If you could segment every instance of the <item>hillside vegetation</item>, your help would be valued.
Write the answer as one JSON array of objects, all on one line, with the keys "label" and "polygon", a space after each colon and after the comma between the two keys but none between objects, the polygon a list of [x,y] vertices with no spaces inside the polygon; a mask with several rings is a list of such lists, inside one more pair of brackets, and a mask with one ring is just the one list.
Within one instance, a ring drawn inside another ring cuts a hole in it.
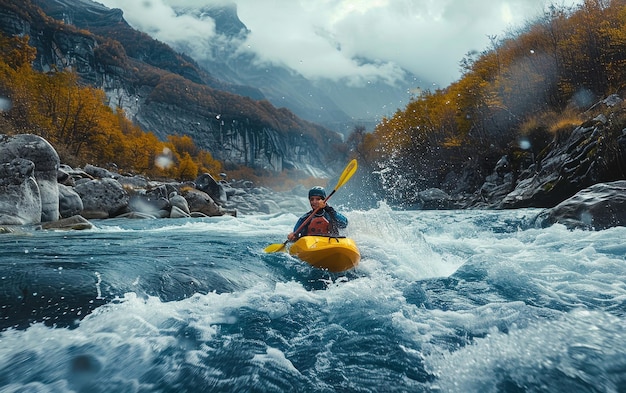
[{"label": "hillside vegetation", "polygon": [[[87,163],[106,166],[113,163],[121,170],[190,180],[198,173],[224,171],[231,178],[248,178],[265,185],[283,189],[293,187],[298,182],[324,181],[310,178],[302,169],[311,158],[299,151],[308,146],[312,158],[326,164],[329,169],[345,162],[345,148],[338,134],[316,124],[302,120],[285,108],[276,108],[266,100],[249,98],[238,94],[245,90],[249,96],[261,98],[260,94],[244,86],[234,86],[215,79],[188,57],[133,29],[124,21],[120,10],[110,10],[97,3],[22,0],[19,5],[10,0],[0,0],[2,28],[6,35],[1,44],[4,52],[26,57],[17,62],[6,56],[2,60],[5,64],[0,96],[12,104],[2,112],[2,133],[31,132],[51,139],[66,163],[79,166]],[[158,167],[166,161],[167,168]],[[125,106],[131,98],[133,105]]]},{"label": "hillside vegetation", "polygon": [[[520,31],[505,38],[491,37],[492,47],[482,53],[468,53],[461,63],[463,76],[446,88],[423,92],[390,118],[385,118],[370,135],[356,129],[349,141],[362,165],[379,174],[386,190],[405,195],[418,189],[441,187],[451,191],[461,176],[476,191],[501,157],[506,155],[518,169],[535,161],[557,134],[562,137],[595,115],[592,105],[611,94],[622,94],[626,85],[626,0],[587,0],[577,8],[552,7],[539,19]],[[614,114],[615,133],[619,135],[626,122],[622,107],[617,107]],[[623,178],[625,170],[616,168],[614,178]]]},{"label": "hillside vegetation", "polygon": [[[29,37],[6,37],[0,33],[0,134],[32,133],[46,138],[57,150],[63,163],[77,167],[89,164],[116,168],[120,171],[141,174],[156,178],[172,178],[180,180],[193,180],[201,173],[210,173],[215,177],[224,170],[232,177],[252,180],[257,183],[284,189],[295,186],[298,182],[306,185],[321,182],[297,173],[287,172],[277,175],[261,169],[231,166],[226,168],[208,152],[197,147],[192,138],[186,135],[169,135],[164,142],[151,133],[143,130],[128,119],[120,108],[113,110],[107,105],[107,100],[103,91],[80,83],[78,76],[74,72],[62,71],[44,73],[34,70],[31,65],[37,51],[28,44]],[[193,95],[196,90],[184,88],[185,84],[180,77],[170,74],[159,77],[161,81],[153,94],[172,98],[178,94]],[[165,94],[166,87],[174,79],[181,83],[170,86],[170,95]],[[265,119],[265,121],[277,123],[276,119]],[[197,97],[189,102],[201,100]],[[200,91],[204,88],[197,86]]]},{"label": "hillside vegetation", "polygon": [[[347,153],[359,159],[361,173],[382,184],[387,194],[405,198],[416,190],[437,187],[448,191],[462,186],[466,194],[477,191],[501,157],[506,156],[517,171],[527,168],[544,155],[551,141],[567,136],[575,127],[597,115],[593,104],[612,94],[622,95],[626,81],[626,0],[587,0],[577,8],[551,7],[542,17],[506,37],[491,37],[492,47],[481,53],[470,53],[461,61],[462,77],[446,88],[421,92],[406,107],[380,123],[372,134],[357,127],[344,146],[326,129],[299,119],[286,109],[276,109],[267,101],[242,97],[224,90],[190,59],[172,52],[143,33],[135,32],[122,23],[114,39],[66,25],[28,7],[17,7],[7,0],[0,0],[0,4],[51,31],[64,30],[92,37],[98,42],[93,52],[97,62],[110,72],[120,69],[129,86],[150,86],[149,100],[174,105],[184,104],[207,119],[215,119],[217,112],[224,124],[243,124],[252,129],[270,128],[292,139],[308,135],[319,144],[327,147],[327,155],[321,161],[335,160],[343,162]],[[75,73],[56,69],[43,73],[31,67],[37,51],[28,45],[28,37],[0,37],[0,96],[8,98],[0,119],[0,133],[28,132],[41,135],[52,142],[65,162],[72,165],[92,164],[106,166],[113,162],[120,170],[192,180],[199,172],[215,173],[227,169],[230,175],[285,189],[294,185],[295,172],[286,171],[278,175],[259,168],[227,167],[195,144],[188,135],[170,135],[164,140],[130,122],[121,109],[110,109],[102,90],[86,83]],[[623,106],[613,108],[614,136],[619,134],[626,124]],[[616,168],[612,175],[614,179],[624,178],[625,168]],[[609,137],[603,142],[619,155],[619,147],[611,148],[615,138]]]},{"label": "hillside vegetation", "polygon": [[101,90],[79,84],[77,76],[70,72],[59,72],[43,73],[33,70],[31,64],[35,57],[35,49],[28,45],[28,37],[7,37],[0,34],[0,94],[5,102],[0,123],[0,132],[5,134],[32,133],[46,138],[57,150],[63,162],[72,165],[82,165],[89,163],[106,166],[112,163],[124,170],[159,177],[172,177],[180,179],[194,179],[200,171],[215,174],[222,170],[222,164],[212,158],[210,154],[197,148],[190,137],[171,135],[166,142],[160,141],[151,133],[143,131],[129,121],[121,110],[114,112],[106,104],[106,98]]}]

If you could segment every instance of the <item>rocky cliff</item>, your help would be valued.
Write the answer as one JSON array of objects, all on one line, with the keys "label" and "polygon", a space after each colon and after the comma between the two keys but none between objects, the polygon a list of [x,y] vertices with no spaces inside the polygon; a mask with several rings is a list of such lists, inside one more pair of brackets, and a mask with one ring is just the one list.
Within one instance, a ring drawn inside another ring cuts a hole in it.
[{"label": "rocky cliff", "polygon": [[302,169],[315,176],[329,176],[328,169],[341,166],[345,160],[340,153],[341,135],[299,118],[288,110],[274,108],[256,89],[222,82],[197,66],[193,60],[177,53],[166,45],[132,29],[124,20],[120,10],[112,10],[89,0],[26,0],[21,4],[0,0],[0,31],[7,35],[28,35],[37,52],[35,67],[45,72],[53,70],[74,70],[84,82],[103,89],[112,108],[120,107],[134,121],[144,129],[153,132],[162,140],[173,134],[191,136],[199,147],[210,151],[215,158],[229,162],[278,171],[288,168]]},{"label": "rocky cliff", "polygon": [[578,192],[599,183],[616,181],[626,179],[626,130],[623,126],[622,114],[625,106],[624,100],[617,95],[612,95],[594,105],[592,110],[588,111],[587,115],[596,114],[593,118],[570,130],[564,130],[556,134],[545,149],[536,156],[526,155],[531,158],[524,163],[510,155],[502,158],[492,174],[488,176],[480,191],[479,199],[474,201],[477,205],[492,208],[552,207],[571,197]]}]

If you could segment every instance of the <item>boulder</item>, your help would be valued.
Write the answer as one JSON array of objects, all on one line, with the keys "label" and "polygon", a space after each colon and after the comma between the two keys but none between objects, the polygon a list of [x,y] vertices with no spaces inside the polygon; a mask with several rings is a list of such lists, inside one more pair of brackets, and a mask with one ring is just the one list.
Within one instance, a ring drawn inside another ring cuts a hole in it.
[{"label": "boulder", "polygon": [[195,183],[195,188],[208,194],[213,200],[215,202],[224,203],[227,199],[226,192],[221,184],[216,181],[211,175],[207,173],[203,173],[196,178]]},{"label": "boulder", "polygon": [[31,161],[34,165],[34,177],[37,183],[39,190],[41,207],[40,218],[40,222],[54,221],[59,218],[59,190],[57,186],[57,173],[60,163],[59,157],[55,149],[46,140],[39,136],[31,134],[19,134],[14,136],[0,135],[0,157],[3,162],[8,162],[15,158],[19,158]]},{"label": "boulder", "polygon": [[120,184],[126,188],[135,189],[147,189],[149,185],[148,180],[144,176],[137,175],[133,176],[120,176],[116,179]]},{"label": "boulder", "polygon": [[84,207],[81,215],[88,219],[99,219],[113,217],[126,212],[129,202],[129,195],[117,180],[110,178],[105,178],[86,181],[76,185],[75,190],[81,197]]},{"label": "boulder", "polygon": [[98,178],[102,179],[107,178],[112,178],[116,179],[122,176],[120,176],[120,175],[112,172],[106,169],[95,166],[88,164],[83,168],[83,169],[85,173],[86,173],[93,178]]},{"label": "boulder", "polygon": [[172,206],[169,217],[172,218],[186,218],[190,217],[190,214],[189,213],[184,211],[178,207],[176,206]]},{"label": "boulder", "polygon": [[84,208],[82,200],[79,194],[75,192],[73,187],[70,187],[63,184],[58,184],[59,190],[59,214],[61,218],[68,218],[80,214]]},{"label": "boulder", "polygon": [[172,192],[169,197],[169,202],[172,207],[172,208],[176,208],[189,215],[190,211],[189,206],[187,201],[183,196],[179,195],[175,192]]},{"label": "boulder", "polygon": [[57,172],[57,182],[64,185],[73,187],[75,184],[74,178],[71,176],[69,172],[64,169],[66,168],[59,168]]},{"label": "boulder", "polygon": [[42,210],[40,191],[39,187],[34,176],[34,163],[29,160],[19,158],[15,158],[9,162],[0,164],[0,225],[18,225],[33,224],[41,222]]},{"label": "boulder", "polygon": [[66,185],[73,186],[77,183],[76,182],[82,179],[87,179],[92,180],[96,178],[88,174],[81,169],[75,169],[65,164],[61,164],[58,173],[57,177],[57,181]]},{"label": "boulder", "polygon": [[440,189],[436,188],[432,188],[422,191],[418,192],[418,197],[420,204],[421,208],[425,210],[436,209],[446,209],[451,207],[452,203],[452,198],[446,193]]},{"label": "boulder", "polygon": [[571,229],[579,228],[600,230],[618,226],[626,226],[626,180],[596,184],[581,191],[552,208],[547,210],[540,215],[543,226],[560,223]]},{"label": "boulder", "polygon": [[65,218],[52,222],[42,223],[42,229],[51,230],[79,230],[92,229],[93,225],[87,220],[83,217],[79,215],[69,217]]},{"label": "boulder", "polygon": [[183,192],[183,197],[187,200],[190,212],[198,212],[203,214],[207,216],[221,216],[225,214],[222,210],[213,200],[208,194],[202,191],[195,189],[185,189]]}]

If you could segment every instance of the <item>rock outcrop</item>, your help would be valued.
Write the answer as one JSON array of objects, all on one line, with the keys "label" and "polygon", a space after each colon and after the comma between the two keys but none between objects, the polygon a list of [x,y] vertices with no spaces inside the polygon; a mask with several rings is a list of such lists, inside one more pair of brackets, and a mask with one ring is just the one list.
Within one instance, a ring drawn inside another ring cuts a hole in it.
[{"label": "rock outcrop", "polygon": [[[240,165],[263,168],[278,172],[288,169],[297,168],[314,175],[328,176],[339,164],[336,159],[341,153],[342,138],[339,134],[316,124],[302,120],[288,110],[272,106],[260,92],[252,97],[248,94],[252,89],[217,80],[201,68],[192,60],[132,29],[123,18],[120,10],[111,10],[97,3],[77,0],[43,0],[26,4],[20,13],[0,6],[0,31],[8,35],[29,36],[31,45],[37,49],[37,58],[33,65],[36,69],[46,72],[56,69],[75,71],[82,81],[104,91],[112,108],[120,107],[133,122],[163,140],[173,134],[190,136],[198,147],[210,152],[215,159]],[[98,41],[95,34],[125,41],[115,48],[127,46],[126,50],[115,50]],[[39,6],[63,22],[63,26],[42,16]],[[173,95],[182,84],[186,93]]]},{"label": "rock outcrop", "polygon": [[546,210],[538,216],[542,226],[548,226],[557,223],[563,224],[571,229],[589,229],[600,230],[618,226],[626,226],[626,180],[596,184],[579,192],[552,208]]},{"label": "rock outcrop", "polygon": [[10,162],[0,163],[0,225],[22,225],[40,222],[42,214],[41,198],[38,185],[34,177],[34,165],[31,161],[19,158],[14,158]]},{"label": "rock outcrop", "polygon": [[492,174],[488,175],[479,193],[465,207],[474,207],[504,209],[530,207],[552,208],[580,191],[599,183],[606,183],[626,178],[626,129],[620,129],[620,106],[623,100],[614,94],[593,106],[599,113],[592,119],[571,130],[557,133],[547,147],[527,166],[518,169],[510,165],[511,157],[505,156],[498,162]]},{"label": "rock outcrop", "polygon": [[[59,192],[57,184],[57,172],[60,162],[57,152],[46,140],[36,135],[28,134],[22,134],[13,136],[0,135],[0,159],[5,163],[15,159],[21,159],[17,165],[19,176],[23,181],[22,194],[16,194],[17,189],[12,188],[12,195],[25,205],[41,205],[39,216],[35,222],[43,222],[59,220]],[[38,189],[36,192],[29,179],[31,176],[27,173],[29,165],[22,160],[30,161],[32,165],[32,174]],[[32,223],[32,218],[28,218],[26,223]],[[33,197],[39,201],[32,201]]]},{"label": "rock outcrop", "polygon": [[[41,224],[42,228],[55,229],[84,229],[92,227],[88,220],[115,218],[168,218],[205,217],[229,215],[278,212],[282,208],[271,198],[275,193],[268,189],[254,187],[251,181],[217,181],[208,173],[201,174],[194,182],[164,182],[152,181],[140,175],[125,176],[104,168],[88,165],[83,168],[74,168],[58,163],[58,155],[52,146],[43,138],[32,135],[18,135],[10,137],[2,135],[0,139],[0,222],[1,232],[11,232],[8,226]],[[21,155],[30,159],[12,156]],[[306,209],[306,204],[298,209]],[[3,162],[6,157],[12,160]]]},{"label": "rock outcrop", "polygon": [[521,173],[519,180],[514,189],[503,198],[500,204],[501,208],[534,207],[552,207],[580,190],[599,182],[610,180],[615,174],[611,173],[611,166],[607,161],[611,150],[617,148],[615,159],[622,161],[621,166],[626,169],[626,150],[620,151],[620,145],[626,146],[626,133],[616,137],[610,135],[611,131],[605,127],[605,121],[598,120],[589,124],[585,124],[575,129],[568,137],[561,141],[557,138],[553,141],[548,152],[536,165]]}]

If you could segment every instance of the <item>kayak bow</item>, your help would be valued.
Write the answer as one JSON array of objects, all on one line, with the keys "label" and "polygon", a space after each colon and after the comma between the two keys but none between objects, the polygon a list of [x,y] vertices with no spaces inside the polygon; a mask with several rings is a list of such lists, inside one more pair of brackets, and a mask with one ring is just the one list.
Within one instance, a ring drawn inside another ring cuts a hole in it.
[{"label": "kayak bow", "polygon": [[352,239],[344,237],[308,236],[303,236],[289,247],[289,253],[308,263],[314,267],[328,270],[332,272],[342,272],[353,268],[357,266],[360,260],[360,253],[355,243]]}]

